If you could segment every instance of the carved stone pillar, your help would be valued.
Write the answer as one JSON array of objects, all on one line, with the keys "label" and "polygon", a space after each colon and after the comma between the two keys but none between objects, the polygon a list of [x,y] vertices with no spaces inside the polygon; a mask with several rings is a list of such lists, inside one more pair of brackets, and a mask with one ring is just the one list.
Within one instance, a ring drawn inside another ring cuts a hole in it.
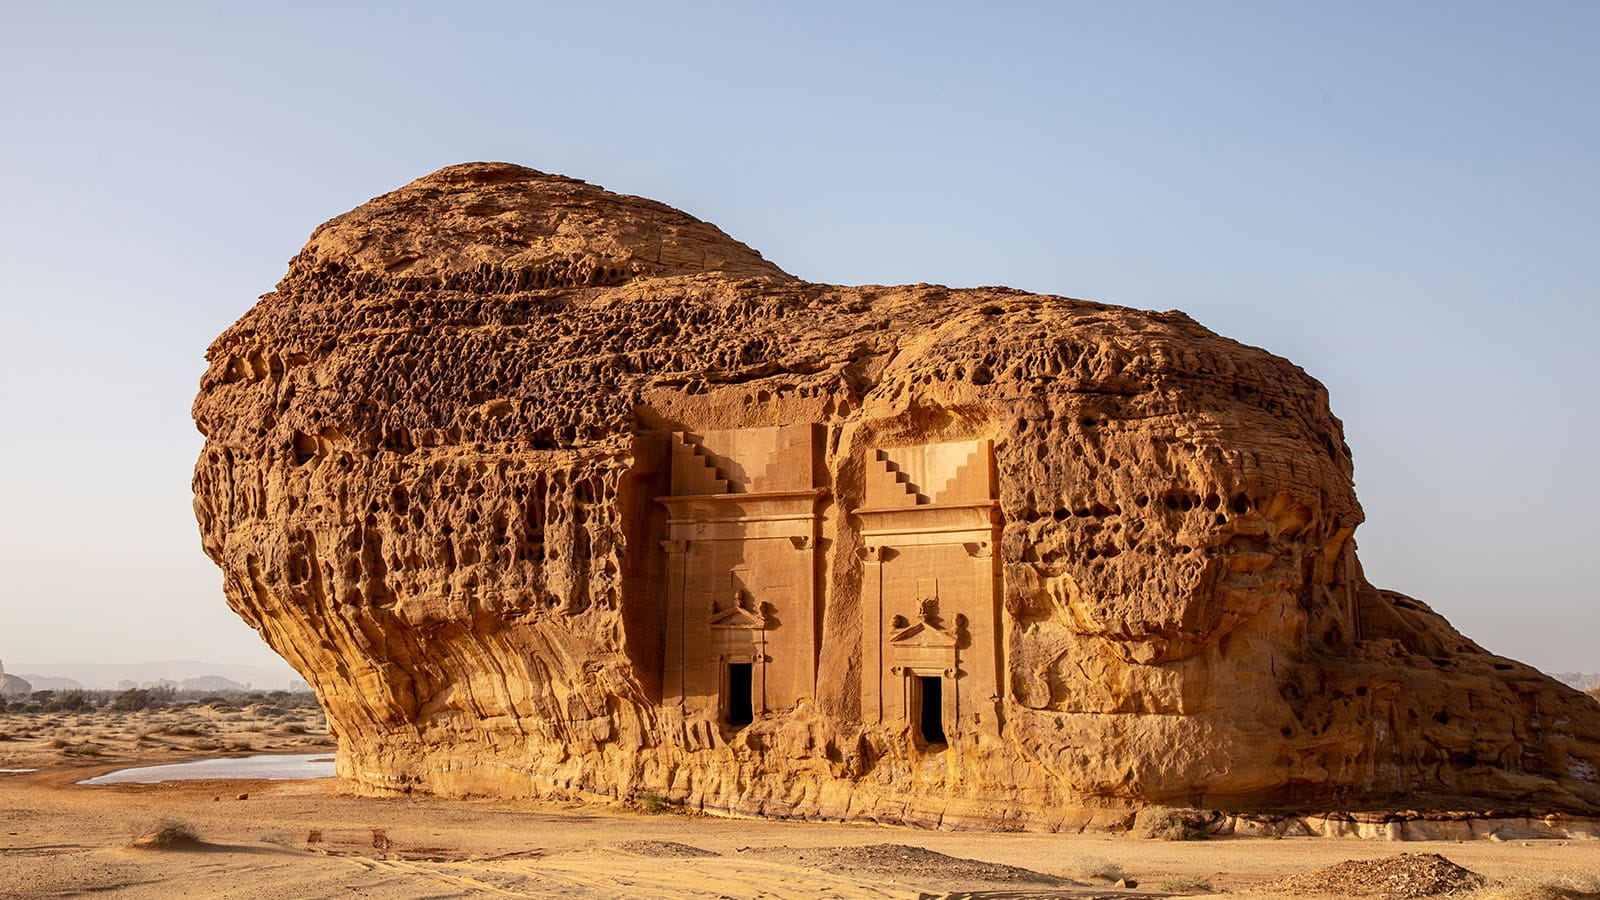
[{"label": "carved stone pillar", "polygon": [[668,553],[667,580],[667,602],[666,643],[662,687],[662,704],[668,706],[681,706],[685,695],[684,648],[686,631],[685,614],[685,599],[688,540],[663,540],[660,546]]},{"label": "carved stone pillar", "polygon": [[1005,637],[1001,630],[1005,625],[1005,618],[1002,614],[1000,574],[994,552],[995,540],[966,541],[963,546],[972,561],[974,584],[988,586],[987,594],[988,610],[976,610],[968,621],[971,648],[961,664],[978,677],[970,681],[974,687],[964,699],[965,711],[976,720],[971,723],[984,732],[998,735],[1001,723],[1000,714],[1005,672]]},{"label": "carved stone pillar", "polygon": [[868,545],[859,552],[865,564],[862,587],[861,613],[862,617],[862,717],[867,724],[875,724],[884,721],[883,686],[883,643],[885,639],[887,623],[884,619],[883,604],[883,559],[886,548],[879,545]]}]

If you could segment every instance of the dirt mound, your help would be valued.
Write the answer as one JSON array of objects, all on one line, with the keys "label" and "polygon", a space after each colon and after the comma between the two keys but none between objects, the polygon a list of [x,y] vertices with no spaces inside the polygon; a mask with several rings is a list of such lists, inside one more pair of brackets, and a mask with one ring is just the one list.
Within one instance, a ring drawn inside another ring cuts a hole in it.
[{"label": "dirt mound", "polygon": [[740,850],[742,854],[793,863],[801,863],[836,873],[886,875],[900,878],[949,883],[1026,883],[1044,885],[1068,884],[1064,879],[1018,867],[950,856],[920,847],[888,843],[858,846],[811,848],[771,847]]},{"label": "dirt mound", "polygon": [[634,855],[654,857],[687,858],[714,857],[721,855],[715,852],[677,842],[658,840],[634,840],[615,845],[614,850]]},{"label": "dirt mound", "polygon": [[1374,860],[1352,860],[1291,876],[1269,885],[1267,889],[1286,894],[1331,894],[1352,897],[1376,897],[1382,900],[1429,897],[1473,890],[1485,885],[1485,878],[1437,854],[1402,854]]}]

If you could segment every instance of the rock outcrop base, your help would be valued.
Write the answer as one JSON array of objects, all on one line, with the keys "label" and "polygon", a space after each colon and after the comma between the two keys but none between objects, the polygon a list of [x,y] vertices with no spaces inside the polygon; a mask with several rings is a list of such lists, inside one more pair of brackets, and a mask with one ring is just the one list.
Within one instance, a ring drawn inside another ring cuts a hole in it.
[{"label": "rock outcrop base", "polygon": [[1163,804],[1239,812],[1403,809],[1578,816],[1600,813],[1600,704],[1524,665],[1484,651],[1420,601],[1369,585],[1357,560],[1351,455],[1322,386],[1289,361],[1216,335],[1186,316],[995,288],[836,286],[799,281],[713,226],[664,205],[514,165],[478,163],[445,168],[320,226],[277,287],[212,344],[193,416],[207,439],[192,482],[204,550],[222,569],[228,603],[315,688],[339,739],[338,772],[363,790],[469,795],[651,795],[705,809],[751,814],[997,829],[1123,827],[1138,807]]}]

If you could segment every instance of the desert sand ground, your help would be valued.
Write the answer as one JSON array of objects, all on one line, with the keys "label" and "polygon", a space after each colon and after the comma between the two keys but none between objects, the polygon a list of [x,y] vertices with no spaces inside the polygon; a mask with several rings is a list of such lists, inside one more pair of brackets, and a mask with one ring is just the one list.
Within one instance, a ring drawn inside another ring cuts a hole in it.
[{"label": "desert sand ground", "polygon": [[[1290,896],[1276,879],[1347,860],[1379,859],[1405,852],[1438,854],[1501,883],[1469,894],[1475,897],[1573,897],[1600,890],[1600,840],[1410,844],[1307,838],[1167,842],[1122,835],[980,834],[726,818],[633,804],[361,798],[345,794],[335,778],[292,782],[214,781],[84,787],[77,781],[123,766],[250,752],[308,753],[331,748],[319,713],[259,706],[240,709],[193,708],[114,712],[0,714],[0,769],[38,769],[0,775],[0,898],[80,896],[290,898],[347,897],[404,898],[459,897],[1000,898],[1199,896]],[[165,827],[175,840],[164,849],[134,846]],[[1293,896],[1349,896],[1347,890]],[[1118,878],[1137,882],[1137,887],[1115,887]]]}]

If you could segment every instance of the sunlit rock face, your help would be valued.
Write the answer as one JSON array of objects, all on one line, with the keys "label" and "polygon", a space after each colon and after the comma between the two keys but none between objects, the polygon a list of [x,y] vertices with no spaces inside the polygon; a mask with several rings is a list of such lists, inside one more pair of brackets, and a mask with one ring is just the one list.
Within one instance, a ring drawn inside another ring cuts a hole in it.
[{"label": "sunlit rock face", "polygon": [[0,698],[25,699],[32,691],[32,685],[26,680],[17,676],[5,673],[3,663],[0,663]]},{"label": "sunlit rock face", "polygon": [[436,172],[321,226],[278,286],[213,343],[193,416],[207,438],[193,481],[204,550],[223,570],[228,603],[314,686],[340,739],[338,772],[360,788],[458,795],[655,794],[692,806],[757,814],[991,828],[1117,827],[1134,807],[1155,803],[1253,811],[1379,808],[1595,812],[1600,806],[1600,705],[1523,665],[1486,653],[1419,602],[1367,584],[1351,537],[1360,520],[1349,453],[1323,387],[1291,362],[1213,334],[1187,317],[997,288],[830,286],[795,279],[713,226],[660,204],[508,164],[463,164]]}]

